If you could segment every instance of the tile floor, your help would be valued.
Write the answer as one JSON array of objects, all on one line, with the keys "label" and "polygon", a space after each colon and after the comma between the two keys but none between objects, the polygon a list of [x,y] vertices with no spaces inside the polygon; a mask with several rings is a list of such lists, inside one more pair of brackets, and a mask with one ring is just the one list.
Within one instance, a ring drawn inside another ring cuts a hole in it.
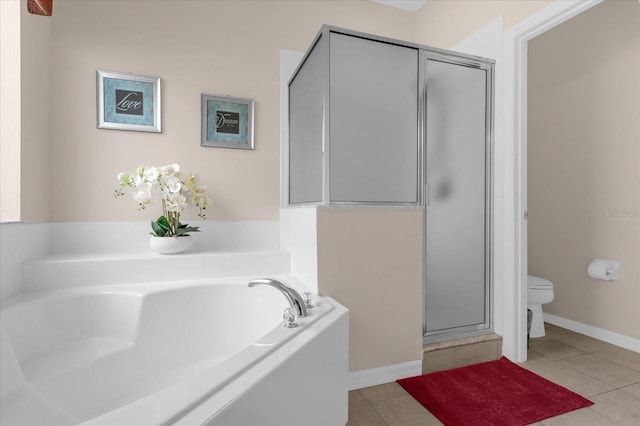
[{"label": "tile floor", "polygon": [[[564,425],[587,426],[640,425],[640,354],[579,334],[546,323],[546,337],[531,339],[527,362],[522,366],[593,401],[594,405],[535,423],[536,426],[560,426]],[[442,423],[394,382],[349,392],[349,421],[346,426],[414,426],[441,425]]]}]

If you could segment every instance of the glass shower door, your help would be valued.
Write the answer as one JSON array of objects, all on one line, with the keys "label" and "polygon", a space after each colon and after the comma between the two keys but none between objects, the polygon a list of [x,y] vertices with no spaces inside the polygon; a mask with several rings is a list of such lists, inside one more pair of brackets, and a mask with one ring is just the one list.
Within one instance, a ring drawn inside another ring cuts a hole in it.
[{"label": "glass shower door", "polygon": [[424,325],[425,341],[436,341],[459,335],[469,334],[490,328],[489,217],[490,183],[489,172],[491,93],[491,70],[480,64],[462,64],[447,58],[425,56],[423,65],[426,91],[425,132],[425,239]]}]

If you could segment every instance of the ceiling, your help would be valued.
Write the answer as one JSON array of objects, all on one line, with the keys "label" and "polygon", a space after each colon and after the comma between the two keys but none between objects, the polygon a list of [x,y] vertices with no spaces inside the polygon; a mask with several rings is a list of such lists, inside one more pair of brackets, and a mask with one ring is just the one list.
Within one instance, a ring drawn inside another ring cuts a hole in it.
[{"label": "ceiling", "polygon": [[372,1],[381,4],[401,9],[408,11],[415,12],[419,10],[428,0],[370,0]]}]

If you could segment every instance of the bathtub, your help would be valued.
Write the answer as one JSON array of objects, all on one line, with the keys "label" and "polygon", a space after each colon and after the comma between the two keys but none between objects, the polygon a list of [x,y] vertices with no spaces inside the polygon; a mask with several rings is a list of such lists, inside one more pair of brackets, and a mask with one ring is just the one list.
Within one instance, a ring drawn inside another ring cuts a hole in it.
[{"label": "bathtub", "polygon": [[[0,311],[2,425],[217,425],[343,425],[347,422],[348,310],[331,299],[314,296],[314,306],[296,328],[283,328],[282,313],[288,304],[284,296],[274,288],[263,286],[248,288],[247,283],[252,277],[218,280],[203,280],[102,286],[22,293],[2,303]],[[304,288],[293,276],[274,277],[303,292]]]}]

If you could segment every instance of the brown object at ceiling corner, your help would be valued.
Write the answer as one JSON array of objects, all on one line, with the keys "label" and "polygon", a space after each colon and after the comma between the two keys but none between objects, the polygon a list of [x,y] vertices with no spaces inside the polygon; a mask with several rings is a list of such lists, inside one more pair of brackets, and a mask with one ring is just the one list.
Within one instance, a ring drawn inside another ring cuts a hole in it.
[{"label": "brown object at ceiling corner", "polygon": [[27,9],[29,13],[39,15],[48,16],[52,16],[53,0],[27,0]]}]

